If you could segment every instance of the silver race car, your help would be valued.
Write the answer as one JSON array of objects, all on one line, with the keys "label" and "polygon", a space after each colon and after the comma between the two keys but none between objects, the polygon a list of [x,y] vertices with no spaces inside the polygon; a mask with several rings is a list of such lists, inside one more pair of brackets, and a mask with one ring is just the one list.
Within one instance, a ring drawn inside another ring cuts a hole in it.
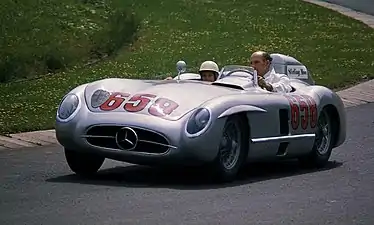
[{"label": "silver race car", "polygon": [[64,96],[58,108],[56,122],[56,135],[59,142],[64,148],[67,162],[73,172],[82,175],[90,175],[97,172],[106,158],[137,164],[155,166],[207,166],[215,177],[225,182],[234,179],[240,168],[245,162],[267,159],[284,159],[297,158],[305,166],[322,167],[328,162],[332,149],[342,144],[346,137],[346,119],[344,105],[339,96],[326,87],[315,85],[310,73],[304,65],[294,58],[280,54],[272,54],[272,65],[278,73],[287,74],[291,79],[293,89],[291,93],[274,93],[261,89],[257,84],[257,73],[251,67],[236,65],[229,65],[222,68],[218,80],[212,83],[200,81],[199,74],[185,72],[186,64],[182,61],[176,63],[179,73],[174,80],[159,80],[105,79],[79,86]]}]

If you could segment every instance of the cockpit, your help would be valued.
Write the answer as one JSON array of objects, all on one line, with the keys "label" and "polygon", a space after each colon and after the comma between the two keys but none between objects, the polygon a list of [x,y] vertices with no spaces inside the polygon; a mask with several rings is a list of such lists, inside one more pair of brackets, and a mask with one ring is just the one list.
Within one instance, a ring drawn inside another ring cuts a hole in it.
[{"label": "cockpit", "polygon": [[[226,76],[240,77],[249,79],[253,79],[253,76],[254,70],[252,67],[240,65],[228,65],[223,67],[219,73],[217,81],[218,80],[224,78],[228,77]],[[176,80],[178,79],[183,80],[201,80],[200,74],[196,73],[186,72],[182,72],[173,79]]]},{"label": "cockpit", "polygon": [[219,74],[218,79],[221,79],[226,77],[229,76],[241,77],[246,78],[253,79],[253,76],[254,70],[252,67],[241,65],[225,65],[221,70]]},{"label": "cockpit", "polygon": [[[309,70],[301,63],[293,57],[276,53],[271,54],[272,59],[273,58],[271,67],[272,66],[277,73],[285,74],[295,81],[298,81],[302,83],[306,83],[310,85],[314,85],[315,83],[311,75]],[[228,86],[230,83],[235,86],[240,86],[245,85],[245,87],[250,87],[256,85],[258,79],[254,79],[255,73],[254,69],[252,67],[243,65],[225,65],[220,71],[217,80],[211,84],[223,85],[225,82]],[[201,81],[200,74],[196,73],[186,72],[186,63],[183,61],[179,61],[177,64],[178,75],[173,80],[190,80]]]}]

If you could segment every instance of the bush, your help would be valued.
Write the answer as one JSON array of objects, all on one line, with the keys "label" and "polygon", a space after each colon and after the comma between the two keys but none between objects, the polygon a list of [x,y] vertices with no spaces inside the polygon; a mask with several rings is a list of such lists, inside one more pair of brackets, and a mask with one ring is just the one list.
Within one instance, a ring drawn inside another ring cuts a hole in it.
[{"label": "bush", "polygon": [[39,74],[54,73],[75,65],[113,54],[126,43],[131,41],[135,34],[139,24],[134,15],[128,12],[120,0],[30,0],[26,1],[2,0],[0,4],[0,29],[4,32],[0,37],[0,83],[20,78],[24,78]]}]

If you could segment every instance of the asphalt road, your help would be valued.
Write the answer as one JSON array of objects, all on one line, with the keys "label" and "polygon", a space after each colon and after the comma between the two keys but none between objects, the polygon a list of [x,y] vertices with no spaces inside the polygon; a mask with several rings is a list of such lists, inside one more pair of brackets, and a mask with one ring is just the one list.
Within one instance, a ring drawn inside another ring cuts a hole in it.
[{"label": "asphalt road", "polygon": [[243,173],[236,182],[229,185],[217,185],[204,181],[204,176],[193,172],[163,171],[108,161],[98,177],[92,180],[82,180],[73,175],[66,165],[61,149],[55,146],[30,149],[0,151],[0,225],[13,224],[46,224],[50,225],[71,224],[109,225],[122,224],[163,224],[228,224],[232,225],[249,224],[298,224],[337,224],[341,225],[374,224],[374,116],[374,103],[347,109],[348,123],[348,139],[344,145],[335,150],[329,165],[325,170],[318,171],[302,170],[292,163],[254,165],[248,168],[248,172]]},{"label": "asphalt road", "polygon": [[371,15],[374,15],[374,0],[321,0],[323,1],[336,4],[361,12]]}]

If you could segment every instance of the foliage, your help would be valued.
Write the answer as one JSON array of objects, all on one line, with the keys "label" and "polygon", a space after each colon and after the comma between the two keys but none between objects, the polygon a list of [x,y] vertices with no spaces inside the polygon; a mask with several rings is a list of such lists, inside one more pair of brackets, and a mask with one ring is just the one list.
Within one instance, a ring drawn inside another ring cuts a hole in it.
[{"label": "foliage", "polygon": [[192,1],[182,0],[162,0],[158,1],[138,0],[126,0],[120,6],[132,9],[141,20],[140,28],[137,34],[138,39],[127,48],[121,49],[117,57],[86,68],[76,68],[40,79],[18,83],[0,84],[0,132],[17,132],[53,128],[57,107],[63,95],[78,85],[99,79],[112,77],[161,79],[175,73],[175,63],[181,59],[186,61],[190,70],[196,70],[203,60],[214,60],[221,66],[228,64],[247,64],[250,53],[259,50],[288,54],[300,60],[311,70],[317,83],[332,88],[342,87],[360,81],[362,76],[370,76],[373,71],[374,31],[363,24],[330,10],[296,0],[235,0],[231,1],[219,0],[196,0]]},{"label": "foliage", "polygon": [[0,82],[29,77],[38,74],[54,73],[79,63],[86,63],[106,55],[111,55],[125,43],[130,41],[138,25],[133,15],[128,13],[124,5],[118,4],[119,0],[89,1],[67,0],[29,0],[25,1],[9,0],[1,0],[0,5],[0,28],[3,33],[0,37]]}]

